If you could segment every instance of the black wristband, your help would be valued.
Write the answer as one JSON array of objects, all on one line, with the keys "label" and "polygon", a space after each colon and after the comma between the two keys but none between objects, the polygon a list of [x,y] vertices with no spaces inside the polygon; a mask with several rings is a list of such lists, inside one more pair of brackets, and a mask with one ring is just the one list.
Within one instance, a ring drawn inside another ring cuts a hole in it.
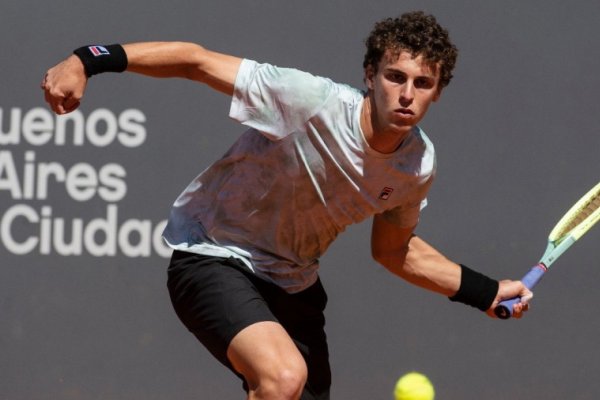
[{"label": "black wristband", "polygon": [[482,311],[487,311],[492,304],[497,294],[499,286],[498,281],[492,279],[461,264],[461,282],[458,292],[453,296],[448,298],[452,301],[464,303],[473,307],[477,308]]},{"label": "black wristband", "polygon": [[108,46],[96,45],[83,46],[77,49],[72,52],[82,61],[87,76],[90,77],[97,74],[105,72],[122,72],[126,70],[128,63],[127,56],[122,46],[118,44],[106,45]]}]

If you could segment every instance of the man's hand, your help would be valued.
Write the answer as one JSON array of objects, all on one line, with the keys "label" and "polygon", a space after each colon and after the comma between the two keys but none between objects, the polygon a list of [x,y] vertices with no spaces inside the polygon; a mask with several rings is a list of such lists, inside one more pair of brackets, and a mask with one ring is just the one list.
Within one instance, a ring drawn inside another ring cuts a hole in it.
[{"label": "man's hand", "polygon": [[84,67],[80,59],[76,55],[72,55],[60,63],[48,70],[41,84],[41,88],[44,92],[46,101],[54,112],[61,115],[71,112],[79,106],[87,84],[87,78]]},{"label": "man's hand", "polygon": [[486,313],[491,317],[496,318],[494,310],[499,303],[504,300],[520,297],[522,300],[514,305],[512,318],[521,318],[525,312],[529,309],[529,302],[533,296],[533,293],[519,281],[504,280],[499,282],[499,287],[498,292],[491,306]]}]

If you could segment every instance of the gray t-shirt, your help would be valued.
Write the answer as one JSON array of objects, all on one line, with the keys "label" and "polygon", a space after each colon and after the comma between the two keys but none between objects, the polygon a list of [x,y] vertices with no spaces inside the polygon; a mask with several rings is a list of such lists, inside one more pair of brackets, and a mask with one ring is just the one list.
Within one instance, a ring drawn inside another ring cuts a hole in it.
[{"label": "gray t-shirt", "polygon": [[420,209],[426,205],[426,195],[435,174],[435,158],[433,146],[423,131],[416,127],[393,154],[382,154],[369,147],[360,128],[360,116],[364,93],[356,89],[296,70],[243,60],[238,73],[229,116],[249,127],[223,157],[197,176],[174,202],[164,236],[168,244],[174,249],[216,256],[240,258],[257,275],[276,284],[291,293],[305,289],[317,280],[318,260],[332,242],[347,226],[379,213],[397,225],[407,227],[417,225]]}]

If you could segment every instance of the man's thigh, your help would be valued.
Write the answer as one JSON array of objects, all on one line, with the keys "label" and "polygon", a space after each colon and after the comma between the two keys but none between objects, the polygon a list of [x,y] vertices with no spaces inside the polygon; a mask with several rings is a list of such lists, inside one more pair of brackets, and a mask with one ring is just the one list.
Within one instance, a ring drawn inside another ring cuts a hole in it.
[{"label": "man's thigh", "polygon": [[219,361],[228,367],[232,367],[227,357],[227,349],[231,341],[241,330],[257,322],[270,321],[277,321],[263,298],[247,275],[234,264],[236,260],[207,256],[175,251],[168,272],[168,287],[174,309],[182,322]]},{"label": "man's thigh", "polygon": [[[291,338],[304,359],[308,368],[308,381],[302,399],[328,399],[331,380],[323,312],[327,301],[327,297],[320,281],[304,291],[296,294],[290,294],[273,284],[260,279],[253,275],[241,261],[186,253],[175,251],[171,261],[168,286],[172,302],[177,314],[184,324],[218,360],[239,375],[227,355],[228,347],[236,335],[249,326],[262,322],[276,322],[282,325],[286,332]],[[265,340],[255,345],[270,342]]]}]

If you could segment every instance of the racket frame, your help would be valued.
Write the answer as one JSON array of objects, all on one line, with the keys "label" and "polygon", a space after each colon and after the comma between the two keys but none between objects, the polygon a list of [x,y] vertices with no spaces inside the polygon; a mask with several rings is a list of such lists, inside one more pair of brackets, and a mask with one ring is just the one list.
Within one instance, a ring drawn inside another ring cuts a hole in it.
[{"label": "racket frame", "polygon": [[[554,227],[549,235],[546,249],[538,264],[531,269],[521,280],[528,289],[532,289],[539,281],[552,264],[569,248],[588,231],[600,220],[600,208],[599,206],[588,215],[581,221],[567,232],[563,232],[566,226],[576,220],[580,213],[593,203],[600,204],[600,181],[573,205],[564,215]],[[497,316],[502,319],[509,319],[512,315],[513,309],[513,305],[521,301],[520,296],[512,299],[504,300],[497,305],[494,311]]]}]

